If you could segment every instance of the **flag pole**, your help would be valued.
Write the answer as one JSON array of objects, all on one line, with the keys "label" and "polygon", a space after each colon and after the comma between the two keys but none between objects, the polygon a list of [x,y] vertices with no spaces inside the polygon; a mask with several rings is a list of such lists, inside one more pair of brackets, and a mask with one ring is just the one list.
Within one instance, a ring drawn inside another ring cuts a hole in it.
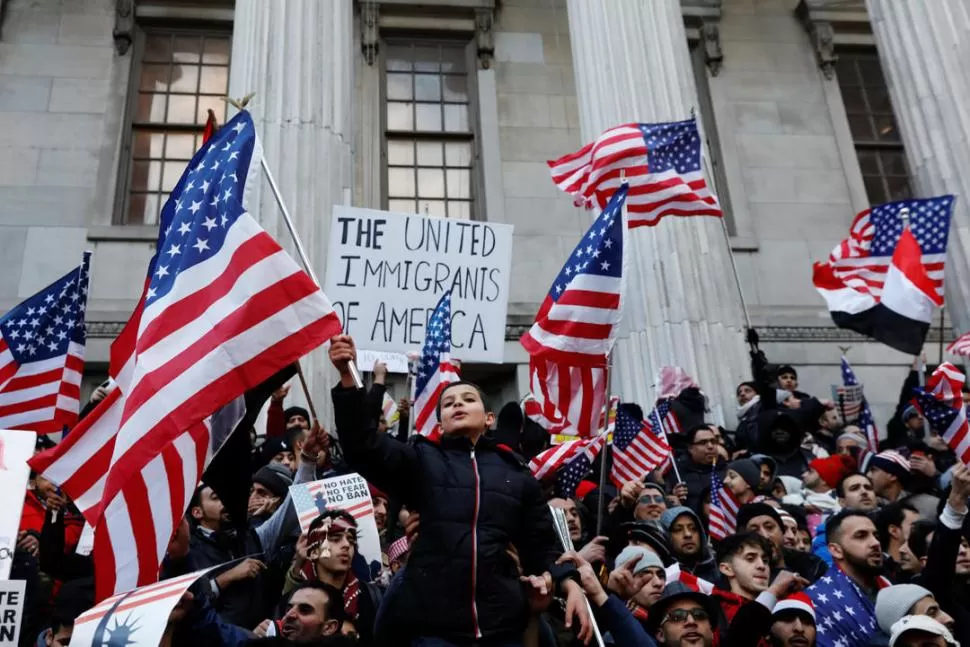
[{"label": "flag pole", "polygon": [[[925,389],[925,373],[926,367],[922,352],[916,354],[917,373],[918,385],[921,390]],[[902,221],[904,230],[909,227],[910,217],[910,210],[906,207],[902,207],[899,212],[899,217]],[[927,437],[930,435],[930,428],[928,420],[923,416],[923,422],[924,436]],[[942,352],[941,354],[941,363],[942,361]]]},{"label": "flag pole", "polygon": [[412,357],[410,352],[408,355],[408,376],[407,380],[408,398],[410,404],[409,411],[408,431],[407,438],[411,438],[414,434],[416,418],[416,414],[414,407],[416,396],[416,383],[417,363],[420,357]]},{"label": "flag pole", "polygon": [[[266,162],[265,158],[261,156],[261,166],[280,210],[287,228],[294,242],[298,254],[306,272],[319,288],[321,285],[315,273],[296,230],[275,179]],[[363,383],[355,361],[350,361],[348,365],[356,387],[359,389],[363,388]],[[316,418],[311,400],[299,361],[297,361],[297,371],[301,379],[301,384],[311,410],[311,414]]]},{"label": "flag pole", "polygon": [[[596,536],[601,536],[605,513],[605,491],[607,467],[607,454],[612,440],[608,436],[601,449],[600,464],[599,491],[597,509]],[[603,433],[608,433],[609,428],[610,400],[612,373],[612,350],[607,357],[606,369],[606,382],[604,406],[604,429]]]}]

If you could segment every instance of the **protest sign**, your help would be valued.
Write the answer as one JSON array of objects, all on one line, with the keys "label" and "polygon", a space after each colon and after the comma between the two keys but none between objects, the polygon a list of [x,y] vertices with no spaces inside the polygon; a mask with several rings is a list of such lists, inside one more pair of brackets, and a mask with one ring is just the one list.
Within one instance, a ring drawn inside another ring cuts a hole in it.
[{"label": "protest sign", "polygon": [[425,327],[441,295],[451,289],[453,297],[452,357],[467,361],[502,362],[506,323],[513,226],[502,224],[448,219],[339,206],[333,209],[325,290],[342,321],[345,333],[353,335],[359,348],[403,353],[420,351],[425,338]]},{"label": "protest sign", "polygon": [[26,490],[31,470],[25,461],[32,456],[36,440],[36,432],[15,430],[0,430],[0,492],[11,493],[22,493],[15,496],[11,495],[6,504],[0,507],[0,580],[6,580],[9,576],[19,528],[24,500],[23,494]]},{"label": "protest sign", "polygon": [[408,373],[408,359],[406,354],[383,351],[376,351],[361,349],[357,349],[357,363],[360,369],[368,372],[372,371],[375,364],[378,361],[384,362],[389,373]]},{"label": "protest sign", "polygon": [[305,533],[314,519],[320,514],[328,510],[335,509],[345,510],[358,521],[358,551],[372,568],[374,563],[381,564],[381,554],[380,541],[371,498],[367,482],[359,474],[353,473],[346,475],[300,484],[291,485],[290,492],[302,530]]},{"label": "protest sign", "polygon": [[23,615],[25,588],[25,580],[6,580],[0,582],[0,645],[18,645],[20,630]]},{"label": "protest sign", "polygon": [[105,645],[126,645],[130,647],[154,647],[160,644],[171,614],[186,591],[201,577],[224,564],[208,568],[139,588],[107,598],[76,618],[71,643],[72,647],[101,647]]}]

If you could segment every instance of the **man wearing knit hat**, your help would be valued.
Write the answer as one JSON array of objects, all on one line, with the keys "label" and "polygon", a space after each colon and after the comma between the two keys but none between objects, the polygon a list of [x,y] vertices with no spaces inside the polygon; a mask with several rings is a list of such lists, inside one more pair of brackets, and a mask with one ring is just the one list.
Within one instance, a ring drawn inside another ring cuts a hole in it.
[{"label": "man wearing knit hat", "polygon": [[772,577],[782,570],[789,570],[812,582],[824,575],[827,568],[825,563],[813,554],[800,552],[784,548],[784,526],[783,521],[777,509],[765,503],[751,503],[740,507],[737,516],[737,528],[739,532],[749,531],[758,533],[772,545]]},{"label": "man wearing knit hat", "polygon": [[610,575],[607,589],[625,601],[630,601],[644,609],[649,609],[661,596],[666,583],[666,573],[663,563],[655,552],[640,546],[626,546],[615,560],[616,568]]},{"label": "man wearing knit hat", "polygon": [[880,629],[887,636],[892,633],[892,626],[902,618],[909,615],[920,615],[929,617],[942,624],[952,631],[954,624],[953,618],[941,610],[931,592],[923,587],[913,584],[898,584],[881,589],[878,593],[875,606],[876,619]]},{"label": "man wearing knit hat", "polygon": [[836,454],[825,458],[816,458],[809,463],[809,468],[802,476],[806,489],[819,493],[826,493],[834,489],[840,480],[855,470],[856,464],[854,459],[850,456]]},{"label": "man wearing knit hat", "polygon": [[906,616],[895,624],[892,628],[892,634],[889,641],[889,647],[960,647],[960,643],[956,640],[948,629],[933,619],[922,616]]},{"label": "man wearing knit hat", "polygon": [[836,451],[838,454],[851,455],[853,448],[860,449],[866,449],[868,445],[868,441],[862,434],[860,429],[854,425],[849,425],[844,427],[843,431],[836,439]]},{"label": "man wearing knit hat", "polygon": [[772,613],[772,620],[770,640],[773,647],[816,647],[816,617],[813,603],[809,597],[804,593],[799,592],[777,602]]},{"label": "man wearing knit hat", "polygon": [[895,450],[885,450],[873,456],[869,462],[867,475],[872,482],[876,495],[889,503],[901,500],[910,494],[904,489],[911,473],[911,467],[908,459]]},{"label": "man wearing knit hat", "polygon": [[293,484],[292,474],[288,468],[278,463],[271,463],[259,469],[253,476],[247,511],[250,522],[262,523],[278,508],[286,496],[289,486]]},{"label": "man wearing knit hat", "polygon": [[756,497],[756,491],[760,488],[761,478],[761,469],[752,459],[745,458],[736,460],[728,463],[724,481],[724,485],[734,494],[738,501],[742,505],[751,501]]}]

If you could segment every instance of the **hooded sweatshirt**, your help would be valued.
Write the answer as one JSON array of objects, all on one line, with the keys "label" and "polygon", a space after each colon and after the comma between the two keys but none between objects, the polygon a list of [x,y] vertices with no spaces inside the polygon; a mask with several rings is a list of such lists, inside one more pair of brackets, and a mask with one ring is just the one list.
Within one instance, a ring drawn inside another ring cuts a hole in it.
[{"label": "hooded sweatshirt", "polygon": [[677,506],[667,510],[661,515],[660,522],[663,529],[669,539],[671,527],[678,518],[686,514],[694,520],[699,532],[699,541],[701,549],[696,560],[690,562],[684,561],[679,555],[674,555],[680,565],[682,571],[690,573],[698,577],[714,583],[720,574],[715,559],[710,548],[704,525],[697,513],[685,506]]}]

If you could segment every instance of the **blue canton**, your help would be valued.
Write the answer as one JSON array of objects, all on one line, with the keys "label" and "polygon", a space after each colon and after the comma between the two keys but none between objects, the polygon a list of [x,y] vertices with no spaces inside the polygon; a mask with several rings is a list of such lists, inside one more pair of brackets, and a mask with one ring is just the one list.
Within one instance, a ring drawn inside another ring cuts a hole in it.
[{"label": "blue canton", "polygon": [[680,122],[653,124],[638,124],[647,146],[648,169],[650,173],[662,173],[673,169],[680,175],[701,171],[701,146],[696,121],[692,119]]},{"label": "blue canton", "polygon": [[622,273],[623,243],[623,223],[622,210],[629,188],[625,183],[613,195],[606,207],[574,249],[553,283],[548,298],[555,302],[567,288],[574,276],[585,274],[620,278]]},{"label": "blue canton", "polygon": [[290,492],[295,508],[300,516],[315,509],[320,514],[326,511],[326,501],[322,489],[314,493],[310,492],[309,488],[304,485],[299,487],[291,487]]},{"label": "blue canton", "polygon": [[85,251],[81,265],[15,307],[0,319],[0,329],[13,357],[18,364],[47,360],[66,355],[70,341],[83,345],[85,341],[85,313],[88,290],[90,253]]},{"label": "blue canton", "polygon": [[580,482],[584,479],[591,469],[592,465],[592,458],[589,451],[584,450],[578,454],[560,468],[557,475],[556,486],[556,496],[560,498],[572,498]]},{"label": "blue canton", "polygon": [[866,647],[876,630],[874,605],[848,577],[836,568],[830,568],[828,573],[809,587],[806,592],[814,604],[817,619],[817,647]]},{"label": "blue canton", "polygon": [[923,413],[933,430],[942,436],[947,433],[953,423],[959,414],[959,410],[937,399],[933,395],[917,389],[916,396],[920,407]]},{"label": "blue canton", "polygon": [[627,449],[640,432],[643,427],[642,421],[637,420],[626,412],[623,407],[617,407],[614,432],[613,437],[613,444],[618,450],[623,451]]},{"label": "blue canton", "polygon": [[451,354],[451,290],[443,294],[433,312],[426,329],[426,335],[415,382],[415,393],[420,395],[427,387],[429,382],[439,368],[442,354]]},{"label": "blue canton", "polygon": [[909,209],[909,225],[924,254],[944,254],[946,250],[950,220],[954,199],[951,194],[941,197],[898,201],[876,206],[871,209],[870,221],[874,228],[874,233],[871,248],[871,256],[892,256],[902,232],[904,224],[898,213],[904,207]]},{"label": "blue canton", "polygon": [[242,198],[256,141],[254,126],[248,111],[241,111],[215,134],[194,156],[163,208],[156,254],[149,267],[151,275],[146,300],[147,306],[170,292],[179,274],[216,254],[223,246],[228,230],[243,212]]},{"label": "blue canton", "polygon": [[[866,433],[870,428],[874,430],[874,421],[871,410],[866,399],[863,397],[862,404],[859,415],[858,422],[858,426]],[[843,356],[841,362],[841,368],[843,383],[844,386],[857,386],[859,382],[855,375],[853,370],[847,359]],[[869,436],[867,432],[867,440]]]}]

